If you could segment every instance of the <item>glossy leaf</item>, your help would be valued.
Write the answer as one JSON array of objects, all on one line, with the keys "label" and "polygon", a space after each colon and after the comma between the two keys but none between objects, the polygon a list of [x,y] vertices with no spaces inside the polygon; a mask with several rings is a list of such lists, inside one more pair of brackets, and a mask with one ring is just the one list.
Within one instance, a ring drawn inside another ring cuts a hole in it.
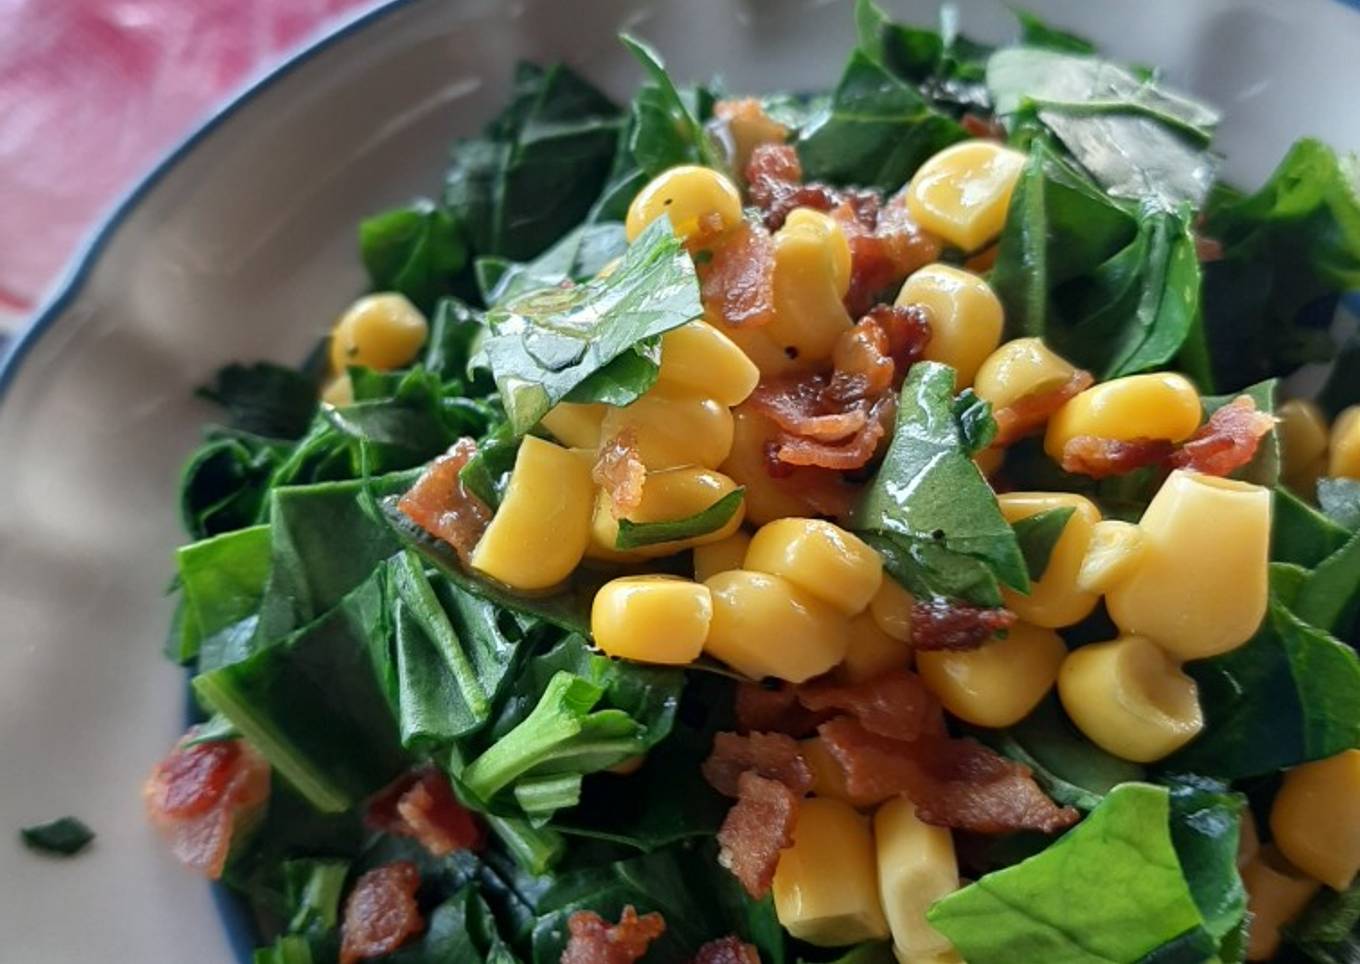
[{"label": "glossy leaf", "polygon": [[305,434],[318,405],[318,387],[312,379],[299,371],[265,362],[258,362],[249,366],[237,364],[227,365],[218,371],[212,383],[197,390],[200,396],[223,407],[230,417],[230,428],[268,438],[294,440]]},{"label": "glossy leaf", "polygon": [[1011,523],[1025,561],[1030,580],[1036,582],[1041,579],[1048,566],[1054,548],[1075,510],[1071,505],[1043,511]]},{"label": "glossy leaf", "polygon": [[1328,478],[1319,480],[1317,488],[1318,501],[1323,514],[1338,526],[1351,532],[1360,531],[1360,480],[1345,478]]},{"label": "glossy leaf", "polygon": [[21,828],[20,835],[23,842],[28,848],[42,853],[63,857],[74,856],[86,848],[94,839],[96,835],[78,818],[68,816],[43,824]]},{"label": "glossy leaf", "polygon": [[424,312],[432,311],[440,297],[451,292],[455,280],[468,262],[468,251],[462,226],[451,214],[428,199],[419,199],[408,205],[367,218],[359,226],[360,253],[374,291],[398,291]]},{"label": "glossy leaf", "polygon": [[744,488],[738,488],[725,495],[703,510],[683,519],[641,523],[633,522],[625,518],[618,519],[618,533],[615,543],[615,548],[623,551],[699,537],[722,529],[742,506],[745,494]]}]

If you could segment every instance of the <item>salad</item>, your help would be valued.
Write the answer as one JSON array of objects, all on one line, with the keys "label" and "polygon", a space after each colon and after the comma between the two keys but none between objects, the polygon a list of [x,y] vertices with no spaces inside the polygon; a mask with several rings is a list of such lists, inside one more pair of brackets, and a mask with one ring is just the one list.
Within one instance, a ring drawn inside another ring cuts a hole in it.
[{"label": "salad", "polygon": [[1360,961],[1360,340],[1331,324],[1340,294],[1360,287],[1360,209],[1356,160],[1304,139],[1255,190],[1225,183],[1211,145],[1218,111],[1022,12],[1015,44],[994,48],[969,40],[947,8],[939,31],[894,22],[859,0],[856,44],[833,90],[752,97],[710,86],[678,87],[650,46],[623,36],[646,81],[624,106],[563,65],[516,67],[512,100],[479,136],[456,143],[440,195],[365,219],[358,240],[372,288],[344,312],[303,367],[232,363],[202,392],[224,412],[184,468],[170,658],[189,668],[196,719],[144,785],[147,812],[177,858],[247,902],[259,927],[255,964],[693,962],[697,964]]}]

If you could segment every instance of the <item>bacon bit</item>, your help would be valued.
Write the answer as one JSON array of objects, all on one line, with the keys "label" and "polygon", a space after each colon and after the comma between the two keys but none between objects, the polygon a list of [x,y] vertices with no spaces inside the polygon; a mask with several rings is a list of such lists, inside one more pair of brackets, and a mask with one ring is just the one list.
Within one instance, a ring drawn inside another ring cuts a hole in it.
[{"label": "bacon bit", "polygon": [[698,271],[701,281],[701,297],[707,313],[734,328],[754,328],[768,324],[774,317],[773,275],[774,271],[774,247],[772,237],[762,225],[743,222],[710,248],[712,256],[707,263],[699,266]]},{"label": "bacon bit", "polygon": [[609,496],[612,514],[617,518],[624,517],[641,503],[646,475],[646,470],[639,453],[636,432],[633,428],[625,428],[601,447],[592,470],[592,478]]},{"label": "bacon bit", "polygon": [[447,776],[436,767],[428,766],[403,775],[381,791],[370,803],[365,814],[365,825],[371,829],[416,839],[432,856],[443,857],[459,850],[478,850],[484,841],[483,828],[474,815],[457,801]]},{"label": "bacon bit", "polygon": [[786,377],[760,382],[748,400],[751,406],[765,416],[784,432],[820,441],[838,441],[849,437],[862,429],[868,420],[863,406],[836,411],[828,402],[829,383],[825,375],[815,373],[797,377]]},{"label": "bacon bit", "polygon": [[666,930],[665,918],[654,912],[639,916],[632,905],[625,905],[618,925],[610,925],[594,911],[579,911],[571,915],[568,921],[570,938],[561,958],[561,964],[633,964],[645,955],[651,942],[661,936]]},{"label": "bacon bit", "polygon": [[450,544],[455,550],[464,566],[468,566],[471,553],[491,520],[491,509],[465,487],[458,474],[477,452],[476,445],[471,438],[461,438],[443,455],[431,462],[413,486],[398,502],[399,510],[426,532]]},{"label": "bacon bit", "polygon": [[985,117],[968,111],[960,119],[960,124],[971,137],[979,139],[998,140],[1004,140],[1006,136],[1005,127],[994,117]]},{"label": "bacon bit", "polygon": [[801,796],[781,782],[747,771],[738,777],[738,801],[729,811],[717,835],[720,846],[719,863],[736,877],[750,896],[760,900],[770,891],[780,852],[791,845]]},{"label": "bacon bit", "polygon": [[842,717],[820,726],[819,737],[845,773],[847,790],[856,797],[881,799],[904,793],[915,805],[918,817],[926,823],[989,834],[1031,829],[1051,834],[1074,823],[1080,816],[1074,808],[1060,808],[1036,785],[1029,768],[1004,758],[973,740],[927,735],[907,743],[872,733],[851,718]]},{"label": "bacon bit", "polygon": [[701,766],[704,779],[718,792],[731,797],[738,796],[740,774],[749,771],[770,779],[778,780],[801,795],[811,788],[812,772],[796,740],[786,734],[754,732],[746,735],[720,731],[715,737],[711,753]]},{"label": "bacon bit", "polygon": [[197,730],[191,729],[168,756],[156,766],[143,788],[143,800],[150,820],[167,840],[174,856],[183,864],[210,879],[220,878],[235,834],[259,814],[269,795],[270,769],[263,757],[241,739],[185,746]]},{"label": "bacon bit", "polygon": [[781,144],[788,139],[789,129],[766,114],[759,100],[752,98],[718,101],[714,107],[714,120],[707,125],[728,148],[734,171],[744,172],[754,149],[763,144]]},{"label": "bacon bit", "polygon": [[912,607],[912,642],[915,649],[923,651],[938,650],[964,651],[976,649],[997,633],[1011,626],[1016,620],[1016,614],[1003,608],[982,608],[936,598],[915,600]]},{"label": "bacon bit", "polygon": [[[875,396],[890,387],[899,387],[911,366],[923,357],[931,335],[931,329],[926,310],[920,306],[894,306],[879,304],[869,309],[852,329],[840,336],[833,352],[834,370],[828,392],[833,399],[848,400]],[[885,356],[891,367],[882,363]]]},{"label": "bacon bit", "polygon": [[1069,400],[1093,384],[1095,380],[1089,371],[1076,370],[1065,383],[1049,391],[1037,392],[1022,397],[1009,405],[994,410],[993,414],[997,427],[997,433],[992,445],[996,447],[1004,447],[1042,428],[1052,416]]},{"label": "bacon bit", "polygon": [[798,688],[798,697],[803,706],[812,711],[842,710],[851,714],[870,732],[900,740],[913,740],[923,734],[937,731],[941,719],[939,703],[916,674],[905,668],[887,672],[859,683],[843,684],[827,680],[808,683]]},{"label": "bacon bit", "polygon": [[819,183],[803,184],[801,164],[794,147],[784,144],[764,144],[754,148],[745,171],[748,193],[752,204],[763,211],[765,226],[772,231],[779,230],[788,215],[794,208],[806,207],[825,212],[832,210],[841,202],[841,194],[831,187]]},{"label": "bacon bit", "polygon": [[1123,474],[1145,467],[1162,463],[1174,453],[1176,447],[1167,440],[1141,437],[1129,440],[1118,440],[1081,434],[1070,439],[1064,445],[1060,461],[1061,468],[1070,473],[1086,475],[1098,479]]},{"label": "bacon bit", "polygon": [[690,964],[761,964],[759,953],[755,946],[744,942],[738,937],[734,935],[709,942],[701,946]]},{"label": "bacon bit", "polygon": [[425,923],[419,912],[415,897],[420,884],[420,877],[416,865],[408,861],[396,861],[371,870],[360,876],[346,901],[343,916],[340,964],[348,964],[393,953],[405,942],[424,928]]},{"label": "bacon bit", "polygon": [[1188,469],[1209,475],[1226,476],[1253,460],[1262,438],[1274,428],[1275,420],[1271,415],[1257,410],[1254,400],[1244,395],[1221,407],[1213,413],[1205,424],[1170,457],[1169,464],[1174,468]]},{"label": "bacon bit", "polygon": [[757,683],[741,683],[737,686],[735,702],[735,716],[739,730],[744,733],[773,732],[783,733],[795,738],[801,738],[812,734],[820,723],[829,718],[828,714],[809,711],[800,703],[798,689],[783,682],[773,689]]},{"label": "bacon bit", "polygon": [[885,205],[874,195],[861,194],[851,194],[830,213],[845,234],[851,253],[851,278],[845,301],[846,310],[854,317],[859,317],[886,296],[891,297],[903,279],[918,268],[938,259],[942,246],[938,239],[921,230],[911,218],[901,197],[895,197]]},{"label": "bacon bit", "polygon": [[885,394],[873,402],[865,416],[865,424],[846,442],[834,444],[787,433],[778,436],[772,454],[780,462],[796,466],[813,466],[840,471],[849,471],[861,468],[872,460],[895,418],[897,404],[895,395]]},{"label": "bacon bit", "polygon": [[975,274],[984,274],[993,268],[999,256],[999,243],[994,243],[964,260],[964,268],[968,271]]},{"label": "bacon bit", "polygon": [[1200,263],[1207,263],[1222,260],[1224,253],[1223,244],[1218,240],[1195,233],[1194,238],[1195,251],[1197,259]]}]

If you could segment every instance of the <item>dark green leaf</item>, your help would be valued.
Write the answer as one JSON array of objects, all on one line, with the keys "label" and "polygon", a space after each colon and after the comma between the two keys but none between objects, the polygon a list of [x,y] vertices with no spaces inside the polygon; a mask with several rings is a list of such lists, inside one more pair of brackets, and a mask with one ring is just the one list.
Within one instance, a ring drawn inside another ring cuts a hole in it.
[{"label": "dark green leaf", "polygon": [[250,366],[235,364],[225,366],[217,372],[213,383],[198,389],[198,395],[225,408],[229,414],[231,428],[267,438],[295,440],[305,433],[318,406],[318,388],[314,381],[301,372],[266,362],[258,362]]},{"label": "dark green leaf", "polygon": [[1312,568],[1342,547],[1349,538],[1346,530],[1284,488],[1279,486],[1274,491],[1273,506],[1271,559]]},{"label": "dark green leaf", "polygon": [[179,499],[182,524],[189,535],[199,539],[246,527],[258,520],[270,480],[282,457],[281,446],[272,441],[242,433],[212,432],[208,441],[194,452],[182,470]]},{"label": "dark green leaf", "polygon": [[744,488],[737,488],[701,511],[687,518],[657,522],[637,523],[624,518],[618,520],[619,529],[615,544],[616,550],[629,550],[699,537],[722,529],[742,506],[745,493]]},{"label": "dark green leaf", "polygon": [[478,383],[470,378],[469,363],[485,330],[482,314],[459,300],[451,297],[440,300],[432,317],[430,333],[422,366],[446,382],[457,379],[464,383],[470,394],[483,396],[494,389],[488,378],[484,383]]},{"label": "dark green leaf", "polygon": [[[1331,359],[1331,369],[1326,382],[1316,399],[1328,416],[1333,417],[1351,405],[1360,404],[1360,332],[1352,332],[1351,336],[1342,344]],[[1325,312],[1310,310],[1302,314],[1308,320],[1318,319],[1324,325]],[[1347,302],[1351,315],[1359,314],[1353,295]]]},{"label": "dark green leaf", "polygon": [[1360,956],[1360,883],[1355,883],[1340,893],[1324,887],[1299,917],[1285,927],[1285,934],[1289,942],[1299,948],[1308,959],[1323,964],[1353,964]]},{"label": "dark green leaf", "polygon": [[30,849],[52,855],[66,857],[73,856],[83,850],[95,837],[95,833],[77,818],[68,815],[48,823],[21,828],[20,835],[23,841]]},{"label": "dark green leaf", "polygon": [[568,281],[577,283],[589,280],[610,262],[624,254],[628,247],[622,223],[611,222],[584,224],[569,233],[533,261],[519,264],[505,260],[478,259],[478,275],[484,301],[491,306],[534,290],[559,286]]},{"label": "dark green leaf", "polygon": [[883,560],[885,571],[917,598],[943,598],[964,600],[974,605],[989,607],[1001,606],[1003,602],[997,578],[986,564],[978,559],[955,552],[932,542],[899,540],[887,535],[861,532],[860,536],[877,551]]},{"label": "dark green leaf", "polygon": [[341,896],[349,873],[349,862],[341,860],[298,859],[283,862],[282,867],[285,903],[293,909],[286,926],[287,933],[320,936],[333,930],[338,925]]},{"label": "dark green leaf", "polygon": [[965,451],[971,456],[988,447],[995,437],[997,430],[996,422],[992,415],[992,406],[990,402],[980,399],[970,387],[960,393],[954,401],[953,409]]},{"label": "dark green leaf", "polygon": [[1072,505],[1043,511],[1016,521],[1012,526],[1025,561],[1030,580],[1037,583],[1043,576],[1055,547],[1075,509]]},{"label": "dark green leaf", "polygon": [[374,290],[399,292],[423,311],[430,312],[440,297],[450,293],[454,280],[464,268],[468,259],[468,252],[462,228],[452,215],[427,199],[419,199],[406,206],[362,220],[359,229],[360,253]]},{"label": "dark green leaf", "polygon": [[1095,46],[1087,39],[1051,26],[1030,11],[1018,8],[1012,8],[1021,26],[1021,43],[1025,46],[1077,54],[1092,54],[1096,52]]},{"label": "dark green leaf", "polygon": [[306,938],[292,935],[286,935],[278,938],[272,945],[256,949],[253,953],[252,964],[315,964],[310,944]]},{"label": "dark green leaf", "polygon": [[1239,829],[1246,800],[1241,794],[1231,792],[1226,784],[1195,776],[1180,776],[1169,779],[1172,840],[1185,878],[1202,917],[1204,929],[1218,942],[1240,930],[1246,910],[1246,894],[1237,867]]},{"label": "dark green leaf", "polygon": [[644,69],[651,83],[639,93],[634,105],[634,120],[630,148],[639,166],[650,178],[679,163],[696,163],[722,170],[725,166],[698,119],[685,103],[656,52],[649,45],[622,33],[619,39]]},{"label": "dark green leaf", "polygon": [[425,933],[418,940],[383,958],[393,964],[450,964],[457,962],[492,964],[518,964],[518,960],[502,937],[491,909],[475,887],[468,886],[438,906],[432,913]]},{"label": "dark green leaf", "polygon": [[1317,628],[1346,639],[1350,638],[1356,612],[1360,604],[1360,532],[1350,537],[1345,545],[1320,562],[1301,584],[1291,606],[1293,612],[1305,622]]},{"label": "dark green leaf", "polygon": [[478,442],[477,452],[459,472],[459,479],[467,489],[494,510],[499,507],[506,489],[518,455],[521,438],[513,433],[508,422],[503,422],[489,434]]},{"label": "dark green leaf", "polygon": [[1330,478],[1318,480],[1317,495],[1323,514],[1338,526],[1351,532],[1360,531],[1360,480],[1345,478]]},{"label": "dark green leaf", "polygon": [[[253,631],[253,618],[260,604],[269,570],[270,550],[269,526],[257,526],[198,541],[180,548],[175,556],[186,616],[174,658],[181,663],[199,654],[204,639],[221,634],[249,637]],[[210,651],[219,647],[226,641],[220,638],[208,644]],[[250,621],[252,625],[241,627],[242,621]]]}]

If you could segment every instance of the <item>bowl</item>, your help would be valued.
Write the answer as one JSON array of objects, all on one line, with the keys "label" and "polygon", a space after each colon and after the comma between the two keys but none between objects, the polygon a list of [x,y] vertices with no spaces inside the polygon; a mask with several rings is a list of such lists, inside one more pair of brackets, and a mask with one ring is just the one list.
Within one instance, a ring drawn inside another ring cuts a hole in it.
[{"label": "bowl", "polygon": [[[626,96],[640,77],[613,35],[622,26],[656,43],[678,76],[703,80],[720,73],[732,91],[816,88],[832,82],[852,41],[851,3],[705,0],[684,4],[599,0],[588,5],[536,0],[398,0],[362,16],[252,86],[187,139],[120,203],[91,239],[54,295],[0,367],[0,822],[8,829],[0,851],[0,927],[10,961],[193,961],[203,964],[249,959],[250,927],[230,913],[222,919],[211,888],[176,866],[142,819],[139,783],[180,732],[185,710],[183,674],[158,656],[172,607],[166,591],[180,534],[175,505],[177,473],[210,413],[191,392],[228,359],[298,360],[365,283],[356,255],[355,224],[363,215],[437,188],[450,139],[473,131],[505,101],[512,62],[519,58],[567,60],[615,95]],[[1084,0],[1027,0],[1042,17],[1095,39],[1113,56],[1162,65],[1171,81],[1223,107],[1221,138],[1228,177],[1249,186],[1264,178],[1294,137],[1312,133],[1346,150],[1360,146],[1360,116],[1351,103],[1360,48],[1360,10],[1337,0],[1146,0],[1138,5]],[[16,829],[68,813],[80,815],[100,834],[90,851],[71,861],[44,859],[21,848]],[[969,0],[962,13],[966,31],[987,41],[1012,36],[1012,16],[1000,2]],[[934,23],[935,2],[885,2],[899,19]]]}]

